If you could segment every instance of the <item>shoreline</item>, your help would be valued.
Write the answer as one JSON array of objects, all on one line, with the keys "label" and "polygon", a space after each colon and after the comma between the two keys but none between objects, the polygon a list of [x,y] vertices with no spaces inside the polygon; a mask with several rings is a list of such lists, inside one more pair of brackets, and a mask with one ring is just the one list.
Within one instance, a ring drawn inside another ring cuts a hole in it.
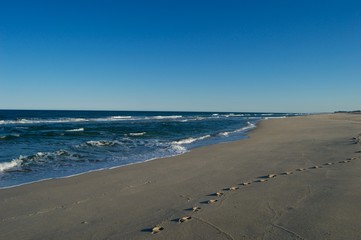
[{"label": "shoreline", "polygon": [[[160,157],[151,158],[143,161],[129,163],[127,164],[109,167],[91,170],[84,172],[82,172],[65,176],[57,177],[51,177],[33,181],[14,185],[10,186],[0,187],[0,190],[23,186],[26,185],[52,180],[75,177],[81,175],[95,172],[99,171],[103,171],[110,170],[122,167],[130,166],[131,165],[140,164],[160,159],[177,157],[178,156],[188,153],[196,149],[215,145],[245,140],[245,139],[249,138],[249,133],[257,128],[257,126],[261,121],[265,121],[273,118],[269,118],[265,118],[257,121],[251,126],[247,126],[243,128],[238,132],[242,132],[243,136],[243,138],[235,140],[221,141],[219,142],[188,149],[185,152],[173,155]],[[285,117],[274,117],[275,118],[273,119],[283,118],[287,118]]]},{"label": "shoreline", "polygon": [[[294,239],[300,238],[315,239],[360,239],[361,233],[357,223],[361,218],[357,213],[360,209],[358,202],[361,196],[358,190],[361,186],[359,181],[361,166],[361,145],[352,143],[352,138],[361,133],[361,116],[337,114],[304,116],[280,119],[271,119],[259,122],[256,128],[250,131],[246,139],[196,148],[187,153],[172,157],[168,157],[130,165],[86,173],[71,177],[52,179],[0,190],[0,209],[2,213],[0,224],[0,238],[9,239],[199,239]],[[149,229],[156,225],[164,227],[163,231],[157,234],[151,234]],[[189,215],[193,218],[189,222],[178,224],[178,218]],[[186,209],[197,205],[202,209],[195,213]],[[274,179],[266,178],[267,174],[278,174]],[[206,204],[211,199],[217,199],[218,203]],[[225,194],[220,197],[214,196],[215,191]],[[232,186],[237,187],[237,191],[225,190]],[[253,183],[249,186],[240,185],[248,181]],[[304,167],[305,171],[295,171]],[[261,183],[262,178],[269,181]]]}]

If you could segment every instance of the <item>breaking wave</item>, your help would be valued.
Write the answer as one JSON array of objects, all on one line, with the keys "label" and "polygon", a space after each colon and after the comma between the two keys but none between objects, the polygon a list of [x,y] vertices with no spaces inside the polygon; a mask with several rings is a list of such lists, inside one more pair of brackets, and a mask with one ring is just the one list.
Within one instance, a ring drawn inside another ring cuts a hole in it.
[{"label": "breaking wave", "polygon": [[65,130],[68,132],[80,132],[84,131],[84,128],[77,128],[79,129],[75,129]]},{"label": "breaking wave", "polygon": [[44,124],[63,123],[67,123],[88,122],[100,122],[113,121],[132,120],[136,120],[129,116],[111,116],[113,117],[97,118],[67,118],[47,119],[26,119],[6,120],[0,120],[0,125],[8,125],[25,124],[23,125],[30,124]]},{"label": "breaking wave", "polygon": [[87,140],[86,145],[91,146],[99,147],[108,146],[112,146],[118,143],[118,141],[110,141],[104,140],[101,140],[97,141],[88,141]]},{"label": "breaking wave", "polygon": [[79,158],[80,154],[72,154],[67,151],[63,150],[57,150],[59,151],[51,152],[38,152],[35,154],[27,156],[20,155],[19,157],[9,162],[6,162],[0,163],[0,172],[5,172],[11,169],[25,166],[34,163],[45,163],[51,161],[55,161],[60,157],[64,157],[68,159],[71,158]]},{"label": "breaking wave", "polygon": [[15,159],[9,162],[6,162],[0,163],[0,172],[2,172],[12,168],[20,166],[22,162],[23,161],[19,159]]},{"label": "breaking wave", "polygon": [[224,136],[228,136],[228,135],[236,133],[245,131],[256,127],[256,125],[252,123],[248,122],[246,123],[249,124],[245,127],[232,131],[225,132],[219,133],[219,135]]},{"label": "breaking wave", "polygon": [[174,115],[172,116],[159,116],[147,117],[144,119],[153,119],[157,120],[168,119],[176,119],[184,117],[180,115]]},{"label": "breaking wave", "polygon": [[211,135],[204,135],[206,136],[202,136],[197,138],[192,138],[192,137],[184,139],[178,141],[174,141],[171,143],[179,145],[185,144],[189,144],[194,142],[197,141],[205,139],[211,137]]},{"label": "breaking wave", "polygon": [[142,136],[146,134],[146,132],[141,132],[137,133],[129,133],[129,136]]}]

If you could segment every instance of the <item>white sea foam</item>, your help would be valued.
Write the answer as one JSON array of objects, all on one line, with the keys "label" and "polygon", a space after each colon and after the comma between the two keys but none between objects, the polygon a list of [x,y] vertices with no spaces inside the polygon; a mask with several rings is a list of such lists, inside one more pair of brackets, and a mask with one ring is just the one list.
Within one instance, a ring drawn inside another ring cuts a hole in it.
[{"label": "white sea foam", "polygon": [[205,139],[211,137],[210,135],[204,135],[206,136],[202,136],[197,138],[192,138],[192,137],[184,139],[177,141],[173,141],[172,144],[182,145],[183,144],[189,144],[194,142],[197,141]]},{"label": "white sea foam", "polygon": [[129,133],[130,136],[142,136],[146,134],[146,132],[141,132],[137,133]]},{"label": "white sea foam", "polygon": [[113,116],[109,118],[112,119],[117,120],[124,119],[130,119],[133,117],[129,116]]},{"label": "white sea foam", "polygon": [[188,150],[186,148],[180,145],[176,144],[172,144],[172,149],[178,154],[184,153]]},{"label": "white sea foam", "polygon": [[286,118],[286,116],[282,116],[278,117],[267,117],[263,118],[266,120],[271,119],[279,119]]},{"label": "white sea foam", "polygon": [[87,140],[86,145],[99,147],[106,146],[112,146],[116,144],[116,141],[98,140],[100,141],[88,141]]},{"label": "white sea foam", "polygon": [[53,159],[58,156],[70,156],[72,155],[68,152],[64,150],[57,150],[59,151],[51,152],[37,152],[36,154],[27,156],[20,155],[19,157],[9,162],[6,162],[0,163],[0,172],[5,171],[12,168],[21,166],[24,163],[33,161],[38,162],[45,162],[50,159]]},{"label": "white sea foam", "polygon": [[238,114],[230,113],[232,114],[226,114],[222,116],[229,118],[227,117],[241,117],[245,115],[243,114]]},{"label": "white sea foam", "polygon": [[181,120],[179,121],[182,122],[197,121],[200,121],[206,119],[205,117],[195,117],[197,118],[192,118]]},{"label": "white sea foam", "polygon": [[249,122],[247,123],[248,125],[244,127],[233,131],[227,132],[219,133],[219,135],[224,136],[228,136],[228,135],[244,131],[251,129],[256,127],[256,125],[252,123]]},{"label": "white sea foam", "polygon": [[66,130],[66,132],[80,132],[84,131],[84,128],[77,128],[79,129],[74,129]]},{"label": "white sea foam", "polygon": [[63,123],[82,122],[100,122],[105,121],[103,122],[109,121],[113,121],[130,120],[128,119],[137,120],[132,118],[131,116],[111,116],[113,117],[97,118],[68,118],[48,119],[26,119],[6,120],[0,120],[0,125],[4,125],[27,124],[32,124],[53,123]]},{"label": "white sea foam", "polygon": [[8,120],[1,120],[0,123],[1,125],[14,124],[31,124],[48,123],[61,123],[76,122],[80,122],[89,121],[88,119],[80,118],[61,118],[59,119],[26,119]]},{"label": "white sea foam", "polygon": [[145,119],[154,119],[158,120],[165,119],[174,119],[181,118],[184,116],[178,115],[174,115],[172,116],[160,116],[148,117]]},{"label": "white sea foam", "polygon": [[15,159],[9,162],[6,162],[0,163],[0,172],[6,171],[7,170],[21,165],[22,161],[21,159]]}]

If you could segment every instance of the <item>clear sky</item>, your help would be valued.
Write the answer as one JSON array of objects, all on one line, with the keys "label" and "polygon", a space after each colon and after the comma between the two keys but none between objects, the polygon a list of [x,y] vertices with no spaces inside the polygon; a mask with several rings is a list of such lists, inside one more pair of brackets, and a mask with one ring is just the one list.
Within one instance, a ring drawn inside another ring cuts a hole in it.
[{"label": "clear sky", "polygon": [[162,110],[315,112],[361,109],[361,1],[274,0],[195,1],[146,0],[118,1],[75,1],[0,0],[0,109],[84,109],[107,110]]}]

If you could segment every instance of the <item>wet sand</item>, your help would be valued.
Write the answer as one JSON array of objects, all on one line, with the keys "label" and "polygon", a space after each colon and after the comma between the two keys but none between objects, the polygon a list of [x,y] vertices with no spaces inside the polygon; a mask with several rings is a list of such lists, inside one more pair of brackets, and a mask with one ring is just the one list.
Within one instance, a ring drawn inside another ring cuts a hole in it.
[{"label": "wet sand", "polygon": [[[180,156],[161,159],[114,169],[89,173],[69,178],[49,180],[13,188],[0,190],[0,239],[200,239],[361,239],[360,223],[361,219],[361,147],[359,134],[361,134],[361,115],[353,114],[330,114],[265,120],[244,140],[199,148]],[[162,230],[152,235],[153,226],[159,226]],[[192,207],[199,207],[198,211],[192,211]],[[217,200],[212,204],[208,200]]]}]

